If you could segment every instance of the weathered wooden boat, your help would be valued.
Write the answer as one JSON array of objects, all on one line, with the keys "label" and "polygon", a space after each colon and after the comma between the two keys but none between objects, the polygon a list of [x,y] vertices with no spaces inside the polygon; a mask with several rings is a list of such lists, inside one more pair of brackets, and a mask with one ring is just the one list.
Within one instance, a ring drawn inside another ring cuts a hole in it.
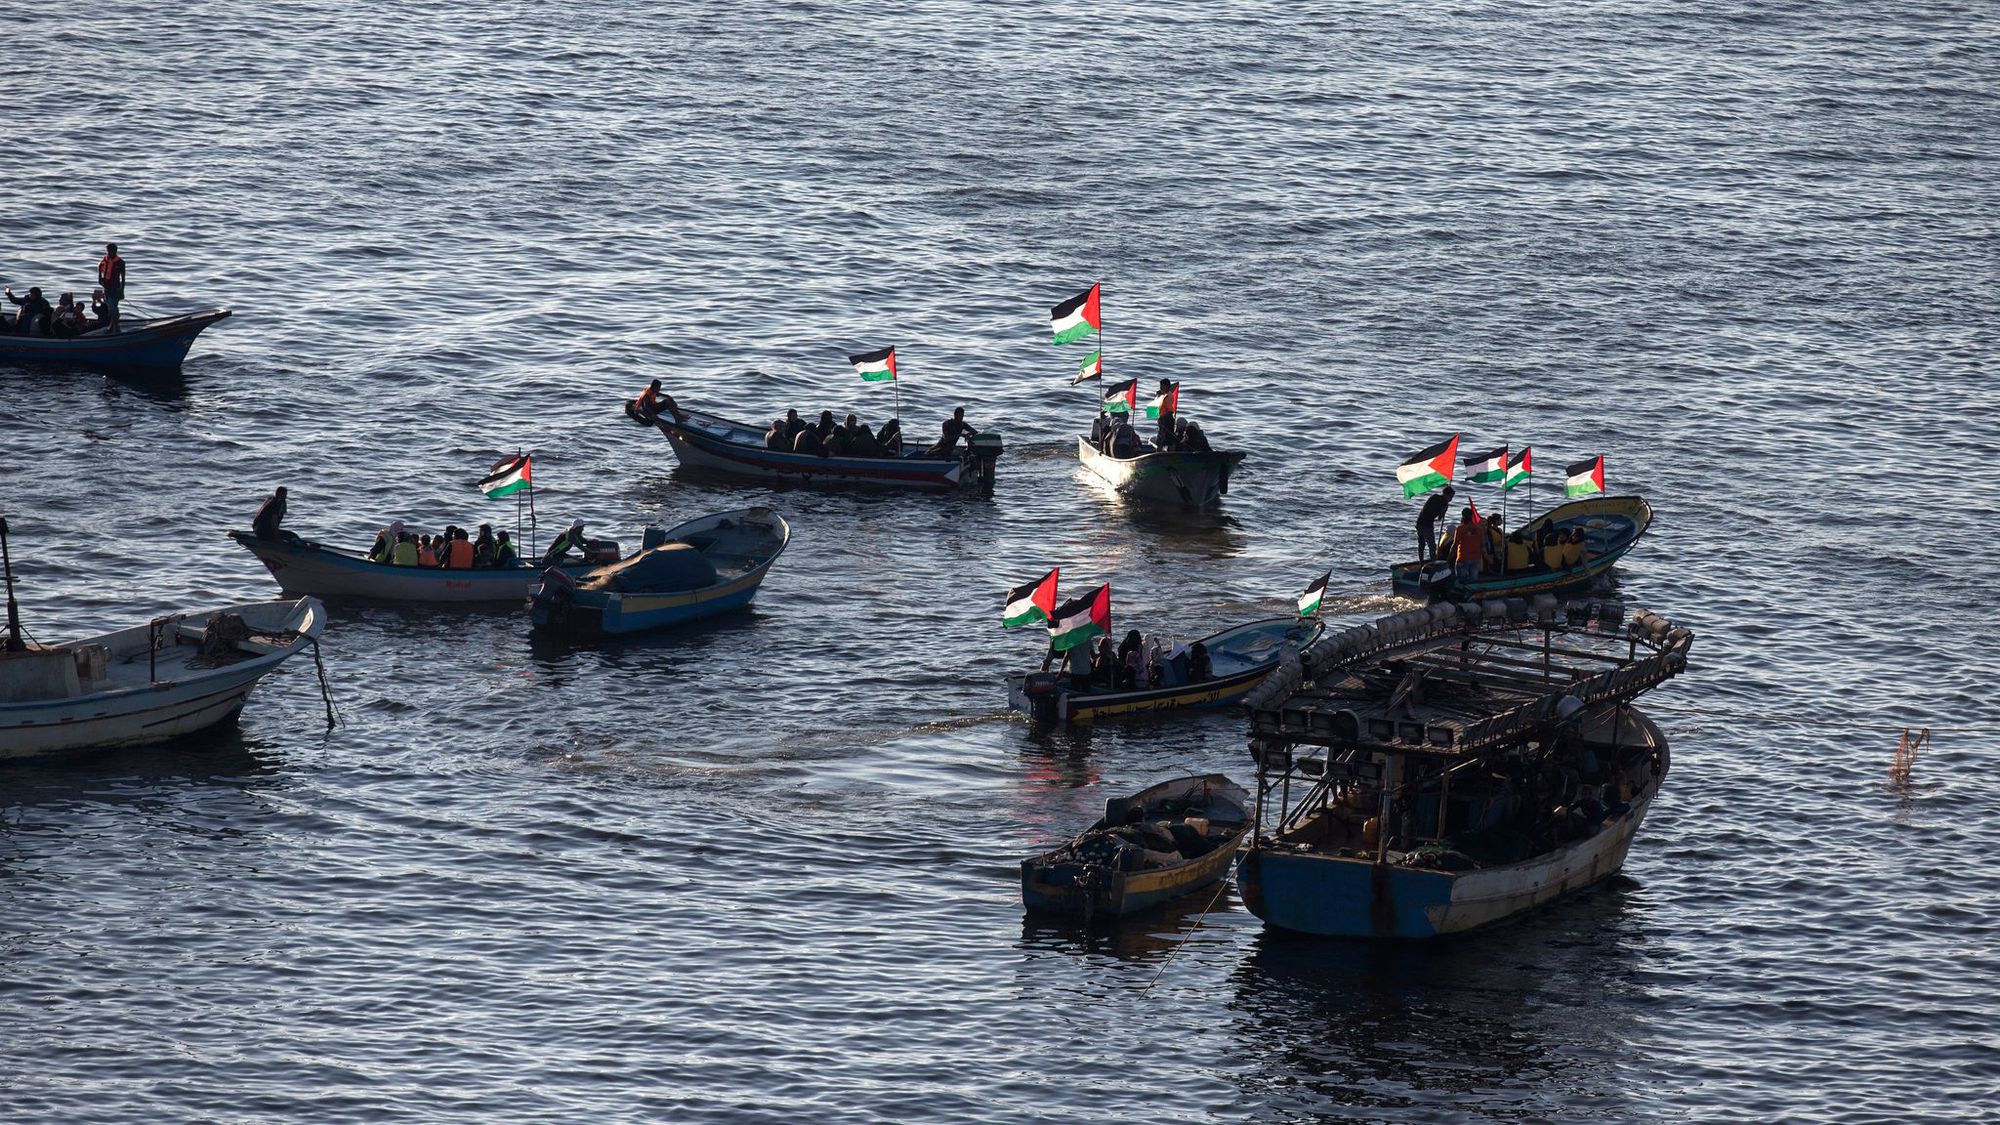
[{"label": "weathered wooden boat", "polygon": [[1219,451],[1204,453],[1166,452],[1152,451],[1133,458],[1117,458],[1099,451],[1086,436],[1078,438],[1078,456],[1083,466],[1122,494],[1144,501],[1200,507],[1215,503],[1227,493],[1231,472],[1246,457],[1243,452]]},{"label": "weathered wooden boat", "polygon": [[668,530],[648,529],[642,550],[619,562],[594,568],[574,577],[561,568],[548,570],[530,593],[530,607],[535,626],[557,632],[585,636],[626,634],[692,622],[750,604],[768,570],[787,545],[790,533],[788,523],[768,507],[756,507],[706,516]]},{"label": "weathered wooden boat", "polygon": [[1060,915],[1090,924],[1136,913],[1216,884],[1224,877],[1251,828],[1249,793],[1221,773],[1177,778],[1151,786],[1129,797],[1107,799],[1104,816],[1065,845],[1021,862],[1022,899],[1027,911]]},{"label": "weathered wooden boat", "polygon": [[651,423],[667,438],[681,463],[688,468],[788,483],[834,487],[897,488],[944,491],[973,486],[990,493],[994,485],[996,463],[1003,450],[999,435],[991,430],[978,434],[949,456],[927,456],[926,447],[906,445],[900,455],[879,457],[822,456],[766,449],[764,428],[693,410],[683,410],[679,418],[662,411]]},{"label": "weathered wooden boat", "polygon": [[1412,561],[1391,566],[1392,588],[1399,595],[1437,600],[1471,600],[1573,593],[1588,590],[1598,577],[1611,570],[1649,528],[1653,514],[1649,504],[1638,496],[1592,496],[1557,506],[1520,529],[1532,537],[1551,524],[1560,531],[1581,530],[1585,538],[1585,556],[1578,565],[1554,570],[1544,568],[1465,581],[1445,577],[1442,569],[1435,581],[1426,583],[1423,568],[1428,564]]},{"label": "weathered wooden boat", "polygon": [[1273,927],[1320,936],[1424,939],[1476,930],[1597,885],[1617,872],[1669,767],[1667,739],[1633,704],[1633,698],[1684,670],[1692,634],[1646,612],[1622,627],[1623,605],[1614,601],[1562,603],[1548,598],[1433,605],[1327,635],[1249,697],[1259,827],[1237,875],[1246,906]]},{"label": "weathered wooden boat", "polygon": [[162,617],[142,625],[65,644],[43,646],[13,639],[0,650],[0,758],[15,759],[93,748],[158,742],[209,728],[237,714],[258,682],[278,665],[312,645],[324,629],[324,610],[316,599],[251,603]]},{"label": "weathered wooden boat", "polygon": [[[326,547],[305,539],[262,540],[247,531],[231,530],[227,535],[262,560],[286,594],[425,603],[488,603],[520,606],[543,573],[541,568],[519,563],[510,567],[465,569],[399,566],[369,560],[362,552]],[[602,564],[603,560],[566,565],[558,569],[575,576]],[[609,548],[615,558],[616,545]]]},{"label": "weathered wooden boat", "polygon": [[1210,659],[1212,676],[1198,681],[1135,689],[1077,688],[1060,672],[1014,673],[1007,678],[1010,707],[1044,723],[1084,722],[1163,709],[1224,706],[1240,700],[1270,674],[1288,653],[1295,653],[1321,635],[1321,623],[1292,617],[1257,620],[1200,639]]},{"label": "weathered wooden boat", "polygon": [[16,336],[12,320],[6,321],[0,335],[0,362],[52,362],[120,368],[172,369],[181,366],[196,337],[207,327],[232,315],[225,307],[168,316],[148,318],[121,318],[117,333],[98,328],[73,337]]}]

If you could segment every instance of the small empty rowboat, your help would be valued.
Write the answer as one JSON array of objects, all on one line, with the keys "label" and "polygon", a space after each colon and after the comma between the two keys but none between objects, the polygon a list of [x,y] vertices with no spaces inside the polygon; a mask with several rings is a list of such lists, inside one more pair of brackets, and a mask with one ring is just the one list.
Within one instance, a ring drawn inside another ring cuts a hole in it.
[{"label": "small empty rowboat", "polygon": [[1212,675],[1202,680],[1132,689],[1076,688],[1065,674],[1054,672],[1015,673],[1007,679],[1010,706],[1043,723],[1084,722],[1142,712],[1177,708],[1226,706],[1241,699],[1275,669],[1286,654],[1298,652],[1320,635],[1320,623],[1293,617],[1260,620],[1215,633],[1200,640],[1210,659]]},{"label": "small empty rowboat", "polygon": [[116,334],[98,328],[69,338],[14,335],[11,321],[0,332],[0,362],[43,362],[80,364],[116,368],[174,369],[181,366],[196,337],[207,327],[231,315],[230,309],[217,308],[170,316],[139,319],[122,317]]},{"label": "small empty rowboat", "polygon": [[1582,529],[1586,548],[1581,563],[1553,570],[1542,568],[1463,581],[1447,577],[1442,564],[1434,580],[1427,583],[1423,576],[1425,563],[1413,561],[1395,564],[1391,569],[1393,592],[1406,597],[1461,601],[1584,592],[1623,557],[1651,525],[1652,512],[1648,503],[1638,496],[1593,496],[1559,505],[1520,529],[1531,538],[1548,524],[1561,530]]},{"label": "small empty rowboat", "polygon": [[19,651],[0,650],[0,758],[24,758],[82,749],[158,742],[209,728],[235,715],[262,677],[312,644],[324,629],[324,609],[315,599],[261,602],[167,616],[139,626],[60,645],[24,644]]},{"label": "small empty rowboat", "polygon": [[[287,594],[424,603],[479,603],[506,604],[518,609],[544,571],[522,563],[507,567],[464,569],[400,566],[368,560],[361,552],[331,548],[303,539],[262,540],[248,532],[231,530],[228,536],[259,557]],[[577,563],[560,568],[569,574],[582,574],[597,563]]]},{"label": "small empty rowboat", "polygon": [[768,507],[757,507],[702,517],[663,532],[648,528],[642,550],[628,558],[574,575],[558,568],[546,571],[529,595],[534,626],[565,634],[589,636],[627,634],[687,623],[749,605],[767,572],[789,542],[789,524]]},{"label": "small empty rowboat", "polygon": [[1148,452],[1132,458],[1117,458],[1097,450],[1087,437],[1079,437],[1078,456],[1084,467],[1110,484],[1116,491],[1136,499],[1193,508],[1214,504],[1227,493],[1231,472],[1246,457],[1242,452],[1219,451],[1204,453],[1172,452]]},{"label": "small empty rowboat", "polygon": [[662,411],[652,423],[668,439],[682,465],[691,468],[765,480],[834,487],[895,488],[947,491],[974,485],[990,493],[994,482],[995,464],[1002,451],[998,433],[980,432],[959,450],[945,456],[927,456],[923,446],[906,446],[900,455],[877,457],[825,456],[767,449],[764,428],[693,410],[683,410],[679,418]]},{"label": "small empty rowboat", "polygon": [[1029,912],[1062,915],[1088,924],[1136,913],[1213,885],[1224,877],[1251,828],[1248,792],[1222,774],[1207,774],[1164,781],[1129,797],[1108,799],[1104,817],[1061,847],[1021,862],[1022,901]]}]

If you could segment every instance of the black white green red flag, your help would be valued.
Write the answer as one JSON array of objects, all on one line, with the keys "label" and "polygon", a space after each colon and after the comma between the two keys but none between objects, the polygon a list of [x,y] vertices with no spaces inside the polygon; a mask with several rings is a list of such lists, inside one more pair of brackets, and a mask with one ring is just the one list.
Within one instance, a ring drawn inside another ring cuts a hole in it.
[{"label": "black white green red flag", "polygon": [[1465,455],[1461,462],[1469,471],[1468,481],[1478,483],[1498,483],[1504,480],[1507,468],[1509,450],[1507,445],[1488,452]]},{"label": "black white green red flag", "polygon": [[1178,413],[1178,395],[1181,385],[1177,382],[1170,384],[1166,392],[1155,397],[1146,407],[1145,416],[1150,419],[1157,419],[1163,410],[1170,413]]},{"label": "black white green red flag", "polygon": [[532,488],[531,456],[519,455],[497,461],[487,476],[478,482],[478,487],[489,498],[500,499]]},{"label": "black white green red flag", "polygon": [[1008,590],[1004,598],[1003,628],[1016,628],[1039,622],[1050,621],[1057,597],[1058,569],[1052,569],[1047,575],[1036,581]]},{"label": "black white green red flag", "polygon": [[1103,409],[1112,414],[1130,413],[1136,406],[1136,379],[1103,385]]},{"label": "black white green red flag", "polygon": [[864,382],[896,381],[897,373],[894,346],[880,350],[848,357],[850,362]]},{"label": "black white green red flag", "polygon": [[1077,373],[1073,378],[1071,383],[1072,387],[1084,381],[1101,378],[1101,350],[1092,353],[1080,363]]},{"label": "black white green red flag", "polygon": [[1397,478],[1402,487],[1405,498],[1416,496],[1448,484],[1452,480],[1459,437],[1456,433],[1452,438],[1423,450],[1405,459],[1397,470]]},{"label": "black white green red flag", "polygon": [[1510,491],[1518,485],[1528,480],[1532,474],[1532,447],[1524,447],[1519,456],[1507,467],[1502,490]]},{"label": "black white green red flag", "polygon": [[1297,601],[1299,616],[1304,617],[1314,617],[1320,610],[1326,588],[1330,580],[1330,570],[1309,585]]},{"label": "black white green red flag", "polygon": [[1061,604],[1051,615],[1049,629],[1052,650],[1062,652],[1082,645],[1099,636],[1108,635],[1111,627],[1110,586],[1106,583],[1090,593]]},{"label": "black white green red flag", "polygon": [[1087,290],[1052,307],[1051,324],[1054,344],[1059,345],[1084,339],[1098,332],[1101,324],[1100,310],[1100,286],[1095,284]]},{"label": "black white green red flag", "polygon": [[1604,492],[1604,468],[1602,455],[1568,465],[1566,472],[1565,496],[1572,498]]}]

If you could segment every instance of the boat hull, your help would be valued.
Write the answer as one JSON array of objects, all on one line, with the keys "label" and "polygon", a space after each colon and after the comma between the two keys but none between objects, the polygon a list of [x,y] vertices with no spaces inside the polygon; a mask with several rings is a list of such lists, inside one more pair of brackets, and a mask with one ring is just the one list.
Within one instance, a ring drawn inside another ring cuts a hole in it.
[{"label": "boat hull", "polygon": [[[330,549],[306,541],[260,540],[248,533],[233,530],[229,536],[260,559],[287,594],[422,603],[523,603],[543,571],[530,566],[469,570],[393,566],[369,561],[358,554]],[[570,573],[582,573],[588,565],[565,566]]]},{"label": "boat hull", "polygon": [[1078,454],[1081,465],[1122,494],[1142,501],[1196,508],[1217,503],[1227,493],[1231,472],[1246,456],[1240,452],[1185,453],[1156,452],[1129,459],[1114,458],[1097,450],[1087,438],[1078,438]]},{"label": "boat hull", "polygon": [[199,333],[210,325],[231,315],[226,308],[141,321],[125,321],[117,334],[89,334],[72,338],[34,337],[0,334],[0,362],[65,363],[120,368],[171,369],[180,367]]},{"label": "boat hull", "polygon": [[[1600,576],[1612,570],[1651,525],[1651,508],[1639,497],[1594,497],[1558,506],[1520,529],[1531,534],[1552,521],[1559,527],[1577,526],[1584,529],[1588,547],[1584,563],[1558,571],[1531,571],[1527,573],[1451,582],[1446,596],[1452,600],[1473,601],[1587,591]],[[1428,595],[1419,577],[1423,564],[1413,561],[1395,564],[1390,570],[1393,592],[1406,597],[1423,598]]]},{"label": "boat hull", "polygon": [[[595,588],[577,582],[545,578],[530,589],[529,609],[535,627],[553,632],[588,637],[627,635],[692,623],[749,606],[770,569],[789,543],[789,524],[765,507],[720,513],[692,520],[664,532],[665,543],[685,543],[709,535],[734,523],[757,528],[765,534],[755,559],[736,557],[744,563],[732,577],[696,589],[650,592]],[[707,557],[730,559],[733,551]]]},{"label": "boat hull", "polygon": [[[1161,710],[1228,706],[1242,699],[1268,677],[1286,653],[1302,648],[1318,636],[1322,626],[1292,618],[1277,618],[1245,624],[1200,639],[1209,651],[1216,675],[1196,683],[1118,691],[1078,691],[1071,688],[1066,677],[1048,674],[1013,673],[1007,677],[1009,706],[1038,721],[1060,723],[1087,722]],[[1248,647],[1238,652],[1238,643]]]},{"label": "boat hull", "polygon": [[[1248,815],[1248,793],[1224,775],[1210,774],[1179,778],[1157,784],[1129,797],[1108,800],[1105,816],[1064,847],[1024,860],[1021,865],[1022,904],[1032,913],[1058,915],[1088,923],[1138,913],[1214,885],[1224,878],[1252,828]],[[1100,870],[1082,861],[1072,848],[1114,825],[1126,823],[1127,813],[1136,809],[1154,816],[1166,815],[1174,803],[1197,799],[1201,814],[1225,834],[1208,853],[1167,867],[1126,872]]]},{"label": "boat hull", "polygon": [[979,462],[966,453],[949,457],[904,456],[875,458],[818,456],[766,449],[761,432],[745,424],[694,411],[686,411],[682,422],[664,414],[655,419],[654,426],[666,437],[682,465],[691,469],[788,484],[843,488],[873,488],[951,491],[978,483],[991,488],[991,471],[979,472]]}]

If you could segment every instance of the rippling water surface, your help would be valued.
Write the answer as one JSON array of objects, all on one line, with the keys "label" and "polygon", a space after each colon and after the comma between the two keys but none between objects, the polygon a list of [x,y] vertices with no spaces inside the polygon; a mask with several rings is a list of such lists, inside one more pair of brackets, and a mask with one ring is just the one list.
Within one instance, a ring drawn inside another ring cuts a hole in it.
[{"label": "rippling water surface", "polygon": [[[542,529],[575,515],[631,541],[643,523],[769,502],[797,532],[752,612],[684,635],[584,648],[531,644],[522,616],[337,606],[324,648],[343,725],[325,734],[309,668],[274,676],[232,731],[190,746],[7,769],[0,778],[0,1116],[16,1121],[1136,1120],[1555,1120],[1976,1118],[2000,1102],[1996,599],[1983,526],[1996,450],[1996,21],[1984,4],[1174,4],[1038,10],[989,4],[342,5],[118,5],[10,31],[5,283],[84,290],[98,242],[123,244],[138,309],[233,306],[173,382],[0,367],[0,483],[30,628],[49,641],[274,589],[260,565],[221,536],[283,482],[300,532],[358,544],[392,516],[433,526],[494,518],[471,484],[501,451],[536,449]],[[1094,817],[1103,798],[1177,772],[1248,769],[1241,722],[1227,715],[1037,736],[1004,710],[999,674],[1040,654],[997,628],[997,590],[1060,562],[1070,584],[1112,580],[1118,623],[1190,636],[1272,611],[1329,565],[1340,616],[1382,613],[1412,512],[1391,483],[1396,459],[1450,431],[1537,447],[1543,468],[1603,450],[1613,485],[1654,501],[1657,529],[1622,571],[1626,595],[1697,630],[1693,671],[1649,700],[1675,743],[1675,769],[1616,886],[1477,940],[1415,950],[1280,940],[1227,896],[1106,940],[1022,923],[1013,864]],[[616,406],[655,374],[684,401],[758,419],[792,406],[887,414],[890,394],[853,378],[845,353],[896,343],[913,429],[960,403],[1009,442],[992,499],[779,492],[690,477]],[[1047,305],[1102,277],[1110,371],[1186,379],[1185,409],[1251,458],[1219,515],[1135,513],[1079,476],[1069,438],[1091,402],[1045,334]],[[1884,786],[1903,725],[1946,727],[1903,791]]]}]

